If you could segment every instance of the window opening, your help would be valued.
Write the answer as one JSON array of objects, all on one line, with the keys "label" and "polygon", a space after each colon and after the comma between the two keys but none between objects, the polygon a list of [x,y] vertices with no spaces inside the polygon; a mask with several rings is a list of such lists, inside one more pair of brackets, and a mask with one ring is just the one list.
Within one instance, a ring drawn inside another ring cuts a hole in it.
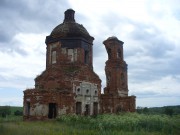
[{"label": "window opening", "polygon": [[80,102],[76,102],[76,113],[77,115],[81,115],[82,105],[82,103]]},{"label": "window opening", "polygon": [[85,116],[90,115],[90,105],[88,104],[86,104],[85,109]]},{"label": "window opening", "polygon": [[117,58],[121,58],[121,53],[120,49],[118,49],[117,54]]},{"label": "window opening", "polygon": [[93,115],[97,115],[98,113],[98,104],[99,103],[95,102],[93,104]]},{"label": "window opening", "polygon": [[97,91],[95,91],[95,95],[97,95]]},{"label": "window opening", "polygon": [[[56,52],[52,51],[55,50],[56,46],[57,48],[57,44],[51,44],[49,47],[50,51],[49,49],[50,52],[49,57],[49,64],[57,63],[56,62]],[[52,58],[54,61],[52,63]],[[54,52],[54,54],[52,53]]]},{"label": "window opening", "polygon": [[84,63],[87,64],[89,63],[89,51],[85,51],[84,58]]},{"label": "window opening", "polygon": [[77,61],[77,49],[67,49],[68,57],[68,59],[72,62]]},{"label": "window opening", "polygon": [[55,64],[56,62],[56,51],[52,51],[52,64]]},{"label": "window opening", "polygon": [[30,114],[30,102],[27,102],[26,105],[26,113],[28,117]]},{"label": "window opening", "polygon": [[111,59],[111,49],[109,47],[107,51],[108,53],[108,59]]},{"label": "window opening", "polygon": [[74,56],[73,49],[68,49],[68,58],[72,63],[74,60]]},{"label": "window opening", "polygon": [[79,89],[78,87],[77,92],[80,92],[80,88]]}]

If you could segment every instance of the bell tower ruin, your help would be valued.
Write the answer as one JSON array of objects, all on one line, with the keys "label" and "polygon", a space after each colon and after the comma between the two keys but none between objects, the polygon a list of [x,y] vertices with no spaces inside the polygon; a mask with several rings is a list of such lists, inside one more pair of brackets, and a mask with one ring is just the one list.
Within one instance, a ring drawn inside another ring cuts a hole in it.
[{"label": "bell tower ruin", "polygon": [[102,43],[104,44],[108,55],[108,59],[106,62],[105,70],[106,78],[106,86],[104,89],[104,94],[101,95],[101,101],[102,107],[101,109],[103,113],[116,113],[124,111],[128,111],[132,112],[135,111],[135,96],[128,96],[128,84],[127,69],[127,65],[125,61],[124,62],[123,49],[123,44],[125,44],[121,41],[117,39],[119,38],[112,36],[114,37],[110,37]]},{"label": "bell tower ruin", "polygon": [[106,62],[105,70],[106,76],[106,80],[107,86],[105,89],[105,93],[107,94],[118,95],[122,97],[128,96],[128,92],[127,77],[127,65],[125,61],[124,62],[123,49],[123,42],[119,40],[115,37],[111,37],[109,38],[102,43],[105,45],[106,50],[108,54],[108,59]]}]

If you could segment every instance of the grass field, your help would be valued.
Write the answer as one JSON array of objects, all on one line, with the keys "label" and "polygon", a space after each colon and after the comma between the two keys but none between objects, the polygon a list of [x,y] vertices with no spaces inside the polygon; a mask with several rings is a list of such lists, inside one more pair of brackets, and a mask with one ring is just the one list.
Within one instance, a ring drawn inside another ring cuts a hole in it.
[{"label": "grass field", "polygon": [[0,135],[56,135],[180,135],[180,115],[176,115],[172,117],[165,115],[149,115],[133,113],[125,113],[127,114],[111,115],[100,115],[95,118],[91,117],[85,117],[73,115],[65,115],[60,117],[55,120],[45,121],[26,122],[22,121],[22,117],[13,117],[11,116],[7,118],[0,118]]}]

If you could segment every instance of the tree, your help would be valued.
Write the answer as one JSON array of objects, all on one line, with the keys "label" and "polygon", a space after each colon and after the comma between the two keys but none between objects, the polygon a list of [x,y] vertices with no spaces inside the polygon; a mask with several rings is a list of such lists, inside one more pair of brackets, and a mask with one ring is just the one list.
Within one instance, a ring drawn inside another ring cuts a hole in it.
[{"label": "tree", "polygon": [[141,114],[143,109],[143,107],[138,106],[136,110],[137,112],[137,113]]},{"label": "tree", "polygon": [[172,116],[174,112],[173,108],[167,107],[165,109],[165,114]]},{"label": "tree", "polygon": [[149,112],[149,110],[146,106],[144,109],[143,107],[143,112],[144,114],[148,114]]},{"label": "tree", "polygon": [[14,113],[15,116],[22,116],[23,114],[23,112],[18,110],[17,109]]},{"label": "tree", "polygon": [[2,117],[6,117],[6,116],[11,114],[11,110],[10,106],[0,106],[0,116]]}]

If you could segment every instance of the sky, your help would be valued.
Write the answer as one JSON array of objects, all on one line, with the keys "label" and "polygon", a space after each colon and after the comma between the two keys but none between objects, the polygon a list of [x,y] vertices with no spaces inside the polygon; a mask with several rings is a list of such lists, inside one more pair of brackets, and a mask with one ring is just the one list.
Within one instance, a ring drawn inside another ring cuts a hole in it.
[{"label": "sky", "polygon": [[115,36],[120,40],[124,42],[124,58],[128,65],[128,81],[129,95],[136,95],[136,106],[147,107],[157,107],[173,105],[180,105],[180,5],[180,0],[45,0],[1,0],[0,3],[0,105],[23,106],[23,92],[25,89],[34,87],[34,78],[45,70],[46,54],[46,50],[45,39],[57,25],[63,22],[64,16],[64,12],[71,7],[75,12],[75,19],[77,23],[82,24],[95,39],[93,43],[93,62],[94,70],[100,77],[102,81],[102,91],[106,84],[106,80],[104,68],[107,55],[105,48],[102,42],[108,38],[108,37]]}]

